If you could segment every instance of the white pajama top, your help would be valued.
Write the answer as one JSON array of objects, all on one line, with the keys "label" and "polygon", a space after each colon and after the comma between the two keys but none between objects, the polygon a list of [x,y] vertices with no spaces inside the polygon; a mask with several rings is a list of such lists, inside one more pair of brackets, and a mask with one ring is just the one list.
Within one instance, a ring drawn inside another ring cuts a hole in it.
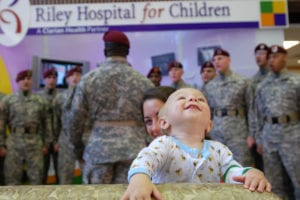
[{"label": "white pajama top", "polygon": [[210,140],[204,140],[203,148],[201,152],[198,149],[189,147],[178,140],[171,136],[162,136],[152,141],[152,143],[141,151],[133,162],[128,173],[128,179],[129,181],[131,176],[137,173],[143,173],[147,175],[151,178],[152,182],[156,184],[160,183],[181,182],[204,183],[218,183],[222,181],[229,183],[237,183],[231,177],[242,175],[251,168],[247,167],[243,168],[237,161],[233,160],[232,152],[224,145],[219,142]]}]

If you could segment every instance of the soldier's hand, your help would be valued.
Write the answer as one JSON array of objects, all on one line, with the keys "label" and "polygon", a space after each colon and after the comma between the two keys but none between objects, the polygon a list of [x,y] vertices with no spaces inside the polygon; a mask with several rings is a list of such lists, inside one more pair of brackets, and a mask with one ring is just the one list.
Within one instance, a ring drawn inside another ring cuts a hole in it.
[{"label": "soldier's hand", "polygon": [[252,148],[255,144],[256,142],[254,137],[250,136],[247,137],[247,142],[246,140],[248,148]]},{"label": "soldier's hand", "polygon": [[48,153],[48,148],[47,147],[43,147],[42,149],[43,155],[49,154]]},{"label": "soldier's hand", "polygon": [[256,149],[259,154],[262,155],[263,153],[263,146],[261,145],[257,145],[257,149]]},{"label": "soldier's hand", "polygon": [[59,145],[58,144],[54,144],[53,147],[54,152],[58,152],[59,150]]},{"label": "soldier's hand", "polygon": [[7,152],[6,148],[5,147],[1,147],[0,150],[0,157],[5,157]]}]

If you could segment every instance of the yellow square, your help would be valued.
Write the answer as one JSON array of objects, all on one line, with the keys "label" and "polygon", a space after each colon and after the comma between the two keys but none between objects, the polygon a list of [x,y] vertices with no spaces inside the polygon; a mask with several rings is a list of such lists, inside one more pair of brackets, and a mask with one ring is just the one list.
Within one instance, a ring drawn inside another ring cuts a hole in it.
[{"label": "yellow square", "polygon": [[274,26],[274,18],[273,14],[263,14],[262,12],[261,17],[261,26]]},{"label": "yellow square", "polygon": [[284,1],[273,1],[273,13],[286,13],[286,2]]}]

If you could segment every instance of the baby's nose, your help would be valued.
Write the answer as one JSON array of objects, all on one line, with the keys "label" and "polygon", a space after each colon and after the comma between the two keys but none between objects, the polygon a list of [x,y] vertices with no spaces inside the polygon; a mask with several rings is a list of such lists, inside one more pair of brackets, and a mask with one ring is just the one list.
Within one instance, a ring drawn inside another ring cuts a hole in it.
[{"label": "baby's nose", "polygon": [[190,96],[189,101],[193,101],[197,102],[199,100],[195,97],[191,97]]}]

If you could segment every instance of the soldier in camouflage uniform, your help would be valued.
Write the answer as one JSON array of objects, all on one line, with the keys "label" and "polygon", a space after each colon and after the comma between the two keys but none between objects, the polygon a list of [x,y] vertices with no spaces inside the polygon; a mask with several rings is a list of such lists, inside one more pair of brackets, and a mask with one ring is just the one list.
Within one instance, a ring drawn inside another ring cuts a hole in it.
[{"label": "soldier in camouflage uniform", "polygon": [[149,78],[155,86],[156,87],[160,86],[160,83],[162,79],[162,74],[160,68],[157,66],[153,66],[155,67],[151,68],[147,75],[147,78]]},{"label": "soldier in camouflage uniform", "polygon": [[216,71],[214,66],[212,62],[208,61],[204,62],[201,66],[200,75],[202,79],[203,83],[203,84],[200,90],[203,91],[204,91],[206,86],[208,82],[214,78],[215,78],[216,74]]},{"label": "soldier in camouflage uniform", "polygon": [[[0,152],[6,153],[5,164],[5,180],[7,185],[16,185],[21,184],[22,166],[24,160],[28,168],[27,173],[31,184],[42,184],[43,166],[43,154],[47,153],[47,147],[52,140],[52,136],[49,130],[50,127],[49,120],[47,113],[47,102],[40,95],[32,94],[31,90],[32,84],[32,74],[31,70],[25,70],[18,73],[16,80],[19,86],[19,90],[17,93],[4,97],[3,104],[1,109],[3,113],[0,120]],[[5,139],[6,129],[7,125],[11,132]]]},{"label": "soldier in camouflage uniform", "polygon": [[65,91],[57,95],[55,99],[53,104],[55,115],[56,120],[57,118],[56,131],[60,134],[55,136],[58,143],[59,149],[58,158],[58,162],[59,184],[72,184],[73,174],[75,166],[76,157],[75,157],[73,144],[70,142],[70,138],[67,131],[69,123],[68,120],[69,119],[70,101],[72,99],[72,95],[74,95],[74,90],[77,84],[80,80],[82,72],[82,70],[80,66],[74,68],[67,72],[66,76],[66,80],[68,84],[68,89]]},{"label": "soldier in camouflage uniform", "polygon": [[126,183],[128,179],[126,175],[130,166],[132,160],[141,148],[145,147],[147,135],[143,126],[142,118],[140,110],[140,104],[144,91],[153,86],[150,80],[140,74],[128,63],[126,58],[129,52],[130,43],[127,37],[124,33],[117,31],[109,31],[104,34],[103,39],[105,43],[105,47],[104,52],[107,59],[96,69],[83,76],[77,87],[72,103],[70,118],[70,134],[78,157],[82,157],[83,144],[81,140],[85,121],[90,118],[92,126],[91,134],[83,155],[85,165],[83,175],[83,181],[85,184],[118,183]]},{"label": "soldier in camouflage uniform", "polygon": [[280,46],[274,45],[269,48],[269,66],[271,70],[270,74],[257,86],[255,104],[258,121],[257,119],[256,141],[258,146],[262,146],[264,165],[264,170],[267,177],[272,185],[273,192],[277,194],[283,198],[285,195],[284,187],[285,184],[284,179],[288,177],[291,181],[293,186],[295,199],[300,199],[300,171],[298,167],[300,166],[300,123],[299,119],[300,113],[300,76],[289,73],[286,68],[287,56],[287,51]]},{"label": "soldier in camouflage uniform", "polygon": [[[43,77],[45,82],[45,86],[44,90],[40,91],[39,94],[47,100],[48,104],[48,113],[50,117],[51,132],[53,136],[55,139],[54,135],[56,135],[55,128],[55,122],[53,112],[53,101],[56,96],[58,92],[56,88],[57,80],[57,72],[54,68],[50,68],[43,73]],[[48,147],[48,152],[44,157],[44,169],[43,184],[47,184],[48,172],[50,165],[51,157],[52,159],[55,172],[56,182],[57,184],[58,182],[58,169],[57,171],[58,148],[57,141],[53,141],[49,144],[51,145]]]},{"label": "soldier in camouflage uniform", "polygon": [[180,62],[174,61],[170,63],[169,62],[168,68],[168,72],[170,79],[171,77],[172,84],[171,82],[171,87],[178,89],[188,87],[192,87],[192,86],[184,82],[184,80],[182,78],[183,73],[184,73],[183,69],[183,65]]},{"label": "soldier in camouflage uniform", "polygon": [[[0,151],[0,185],[4,185],[5,184],[4,177],[4,163],[5,155],[2,155]],[[1,101],[4,96],[5,96],[4,94],[0,92],[0,107],[1,109],[2,105]],[[1,118],[2,112],[0,108],[0,120]]]},{"label": "soldier in camouflage uniform", "polygon": [[[255,92],[258,84],[266,77],[269,72],[268,61],[268,46],[265,44],[261,43],[256,46],[254,51],[255,55],[256,62],[259,68],[259,71],[253,76],[249,87],[250,94],[250,101],[248,118],[249,130],[249,134],[247,140],[247,145],[249,149],[251,149],[252,154],[254,158],[255,163],[255,167],[263,171],[263,163],[262,159],[261,152],[257,153],[257,147],[255,138],[256,122],[255,105],[254,107],[255,96]],[[258,151],[260,151],[259,148]]]},{"label": "soldier in camouflage uniform", "polygon": [[222,49],[216,49],[213,56],[213,62],[215,67],[218,72],[217,76],[207,84],[204,91],[212,112],[213,120],[213,128],[209,134],[211,138],[220,142],[228,146],[233,153],[234,159],[246,166],[250,166],[254,163],[251,158],[250,152],[246,144],[246,139],[248,135],[248,128],[246,116],[248,107],[247,96],[248,86],[249,80],[237,74],[233,73],[230,69],[230,56],[228,52]]}]

